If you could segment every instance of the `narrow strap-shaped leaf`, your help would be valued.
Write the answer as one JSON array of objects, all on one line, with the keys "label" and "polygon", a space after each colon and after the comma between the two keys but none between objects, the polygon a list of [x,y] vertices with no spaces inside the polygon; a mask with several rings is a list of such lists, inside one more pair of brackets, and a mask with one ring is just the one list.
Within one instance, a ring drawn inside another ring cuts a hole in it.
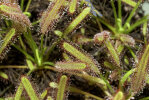
[{"label": "narrow strap-shaped leaf", "polygon": [[27,16],[23,14],[19,6],[15,3],[1,3],[0,1],[0,14],[1,14],[6,17],[14,21],[22,24],[23,25],[29,26],[30,28],[31,24],[30,21]]},{"label": "narrow strap-shaped leaf", "polygon": [[118,67],[120,66],[120,60],[119,56],[117,52],[111,43],[110,40],[106,40],[108,41],[105,41],[105,44],[111,56]]},{"label": "narrow strap-shaped leaf", "polygon": [[136,2],[135,2],[132,0],[121,0],[124,2],[128,4],[133,7],[137,6],[136,5]]},{"label": "narrow strap-shaped leaf", "polygon": [[31,100],[39,100],[39,99],[36,94],[35,91],[32,86],[29,80],[24,76],[21,78],[21,81],[25,89]]},{"label": "narrow strap-shaped leaf", "polygon": [[57,62],[55,65],[55,67],[61,70],[65,70],[76,71],[81,71],[85,69],[87,67],[85,63],[75,62]]},{"label": "narrow strap-shaped leaf", "polygon": [[148,22],[146,21],[143,25],[143,27],[142,32],[145,37],[146,35],[148,32],[147,33],[148,29]]},{"label": "narrow strap-shaped leaf", "polygon": [[100,73],[98,66],[98,63],[92,58],[94,57],[92,57],[88,54],[84,52],[82,52],[72,45],[71,44],[64,41],[63,43],[62,41],[62,48],[70,54],[75,57],[79,60],[83,62],[88,64],[91,70],[95,72],[96,73]]},{"label": "narrow strap-shaped leaf", "polygon": [[69,8],[69,12],[72,14],[75,12],[77,5],[78,0],[71,0]]},{"label": "narrow strap-shaped leaf", "polygon": [[58,87],[58,90],[56,100],[64,100],[65,90],[66,92],[66,87],[68,79],[66,75],[63,75],[60,79]]},{"label": "narrow strap-shaped leaf", "polygon": [[7,33],[8,34],[4,37],[3,42],[0,48],[0,59],[4,59],[3,58],[5,55],[6,54],[5,49],[7,49],[7,47],[10,43],[13,37],[14,35],[15,37],[15,29],[13,28]]},{"label": "narrow strap-shaped leaf", "polygon": [[20,83],[19,87],[18,87],[15,95],[14,100],[20,100],[21,98],[22,93],[24,89],[23,86],[23,85],[24,84]]},{"label": "narrow strap-shaped leaf", "polygon": [[132,79],[131,88],[134,93],[137,93],[144,87],[147,75],[147,68],[149,61],[149,44],[148,44],[145,49],[142,55],[141,54],[141,58],[136,66],[136,69],[132,77]]},{"label": "narrow strap-shaped leaf", "polygon": [[64,6],[65,0],[54,0],[49,6],[46,11],[42,14],[41,23],[40,21],[41,33],[43,33],[44,34],[50,30],[52,30],[54,26],[56,23],[57,19],[61,18],[62,14],[60,14],[64,11],[61,9],[64,9],[63,4]]},{"label": "narrow strap-shaped leaf", "polygon": [[124,49],[124,45],[122,44],[120,44],[117,48],[116,50],[119,56],[121,54]]},{"label": "narrow strap-shaped leaf", "polygon": [[132,69],[128,71],[121,79],[119,84],[120,88],[124,85],[124,83],[130,76],[135,70],[136,69]]},{"label": "narrow strap-shaped leaf", "polygon": [[83,75],[80,77],[82,77],[87,80],[89,80],[89,81],[102,86],[103,89],[104,87],[105,91],[107,89],[107,85],[105,81],[103,79],[95,77],[88,75]]},{"label": "narrow strap-shaped leaf", "polygon": [[75,18],[65,30],[64,32],[64,36],[68,35],[68,33],[72,32],[86,17],[90,12],[91,8],[89,7],[85,7],[87,8],[83,9],[83,11]]}]

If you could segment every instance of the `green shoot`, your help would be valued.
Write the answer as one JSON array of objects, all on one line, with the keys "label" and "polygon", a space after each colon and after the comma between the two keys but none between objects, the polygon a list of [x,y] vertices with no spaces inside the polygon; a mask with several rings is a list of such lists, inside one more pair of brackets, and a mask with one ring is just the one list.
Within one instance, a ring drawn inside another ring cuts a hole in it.
[{"label": "green shoot", "polygon": [[87,67],[85,63],[73,62],[57,62],[55,65],[55,67],[63,71],[65,70],[74,71],[82,71]]},{"label": "green shoot", "polygon": [[6,47],[10,44],[12,39],[15,35],[15,29],[13,27],[7,34],[4,38],[3,41],[2,45],[0,49],[0,60],[1,58],[2,60],[5,55],[5,51]]},{"label": "green shoot", "polygon": [[20,83],[18,88],[17,89],[14,99],[15,100],[20,100],[21,98],[22,93],[24,89],[23,85],[24,84]]},{"label": "green shoot", "polygon": [[124,2],[133,7],[137,6],[136,5],[136,1],[135,3],[133,0],[121,0]]},{"label": "green shoot", "polygon": [[122,87],[128,78],[129,78],[131,74],[135,72],[135,69],[132,69],[128,71],[121,79],[119,85],[121,89]]},{"label": "green shoot", "polygon": [[76,10],[78,0],[71,0],[69,8],[69,11],[72,15]]},{"label": "green shoot", "polygon": [[31,3],[32,0],[28,0],[27,6],[26,7],[25,12],[27,12]]},{"label": "green shoot", "polygon": [[61,76],[58,87],[58,90],[56,100],[64,100],[64,97],[67,83],[68,79],[66,75],[62,75],[64,76]]},{"label": "green shoot", "polygon": [[144,41],[146,45],[147,43],[147,37],[146,39],[147,31],[147,20],[143,25],[143,27],[142,32],[144,36]]},{"label": "green shoot", "polygon": [[64,33],[64,37],[68,35],[68,33],[72,32],[83,20],[85,17],[86,19],[86,17],[90,12],[91,8],[89,7],[87,7],[75,18],[65,30]]},{"label": "green shoot", "polygon": [[108,39],[105,43],[106,46],[109,52],[115,63],[119,68],[120,66],[120,60],[119,56],[117,52],[109,40]]},{"label": "green shoot", "polygon": [[31,100],[39,100],[39,98],[38,98],[36,93],[35,92],[35,91],[32,86],[29,80],[24,76],[21,78],[21,81],[25,89]]}]

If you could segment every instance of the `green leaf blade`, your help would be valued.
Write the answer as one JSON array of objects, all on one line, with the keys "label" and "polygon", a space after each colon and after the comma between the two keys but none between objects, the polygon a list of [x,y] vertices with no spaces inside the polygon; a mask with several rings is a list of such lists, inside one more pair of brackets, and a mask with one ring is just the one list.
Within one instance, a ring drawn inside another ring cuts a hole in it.
[{"label": "green leaf blade", "polygon": [[57,97],[56,100],[64,100],[64,97],[67,83],[68,79],[66,75],[63,75],[60,79],[58,87]]},{"label": "green leaf blade", "polygon": [[148,44],[145,49],[142,55],[140,60],[139,61],[136,66],[136,69],[131,79],[132,79],[131,88],[131,89],[134,93],[138,93],[141,89],[143,89],[144,86],[146,82],[147,72],[147,68],[149,61],[149,44]]},{"label": "green leaf blade", "polygon": [[45,34],[46,33],[50,30],[52,30],[57,21],[57,19],[61,18],[62,15],[59,13],[62,13],[64,8],[61,7],[65,4],[65,1],[67,0],[56,0],[54,1],[49,5],[47,9],[42,15],[41,21],[40,24],[41,29],[41,33]]},{"label": "green leaf blade", "polygon": [[5,50],[9,44],[10,44],[12,39],[15,35],[15,29],[13,27],[7,34],[4,38],[3,41],[2,46],[0,48],[0,59],[3,59],[6,53],[5,54]]},{"label": "green leaf blade", "polygon": [[68,35],[68,34],[74,30],[83,20],[83,18],[84,20],[86,16],[90,13],[91,9],[90,7],[87,7],[75,18],[65,30],[64,32],[64,36]]},{"label": "green leaf blade", "polygon": [[20,100],[21,98],[22,93],[24,89],[23,86],[23,84],[21,82],[17,90],[15,95],[14,100]]},{"label": "green leaf blade", "polygon": [[72,15],[74,13],[76,9],[77,3],[78,0],[71,0],[69,8],[69,11]]},{"label": "green leaf blade", "polygon": [[120,67],[120,60],[119,56],[117,52],[109,40],[105,41],[105,44],[107,48],[110,53],[111,56],[118,67]]},{"label": "green leaf blade", "polygon": [[31,100],[39,100],[39,99],[36,94],[35,91],[32,86],[29,80],[24,76],[21,78],[21,81],[25,89]]},{"label": "green leaf blade", "polygon": [[100,73],[99,69],[97,64],[99,63],[95,62],[95,61],[92,57],[85,53],[80,51],[76,48],[70,44],[66,42],[64,42],[63,41],[62,46],[64,49],[65,50],[69,53],[75,57],[79,60],[83,62],[88,64],[90,67],[90,69],[96,73]]},{"label": "green leaf blade", "polygon": [[55,65],[55,67],[63,71],[63,70],[72,71],[82,71],[87,67],[85,63],[75,62],[57,62]]},{"label": "green leaf blade", "polygon": [[23,14],[19,6],[20,5],[18,5],[15,3],[8,3],[10,4],[6,3],[0,3],[0,14],[6,17],[7,18],[8,18],[23,25],[30,27],[31,25],[29,18],[25,15]]}]

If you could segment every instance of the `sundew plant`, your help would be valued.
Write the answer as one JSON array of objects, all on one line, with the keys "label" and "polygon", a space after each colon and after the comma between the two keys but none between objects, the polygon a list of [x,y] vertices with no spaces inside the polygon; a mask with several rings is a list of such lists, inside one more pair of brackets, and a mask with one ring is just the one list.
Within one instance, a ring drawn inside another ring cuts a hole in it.
[{"label": "sundew plant", "polygon": [[0,100],[149,100],[149,77],[148,69],[149,59],[149,14],[147,9],[149,4],[149,0],[0,0],[0,79]]}]

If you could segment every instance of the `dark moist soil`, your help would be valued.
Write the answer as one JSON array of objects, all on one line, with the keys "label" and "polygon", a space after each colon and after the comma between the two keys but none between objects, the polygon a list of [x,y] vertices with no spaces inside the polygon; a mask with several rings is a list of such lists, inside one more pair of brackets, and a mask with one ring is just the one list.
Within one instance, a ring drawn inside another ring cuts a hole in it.
[{"label": "dark moist soil", "polygon": [[[29,70],[21,69],[2,69],[1,71],[5,72],[9,77],[9,80],[0,79],[0,97],[6,97],[13,96],[18,85],[20,81],[21,76],[26,74]],[[53,81],[57,81],[57,77],[59,77],[59,73],[54,72],[46,70],[38,70],[40,71],[33,72],[31,76],[30,75],[30,79],[34,84],[34,86],[39,94],[43,92],[48,86],[49,82]],[[71,76],[70,79],[71,83],[70,81],[71,86],[73,86],[85,91],[91,93],[100,97],[104,98],[105,96],[102,90],[95,85],[90,85],[87,81],[75,76]],[[30,19],[32,23],[33,22],[38,20],[43,12],[48,6],[50,1],[46,0],[32,0],[31,7],[30,5],[29,11],[32,15]],[[17,51],[14,47],[11,47],[11,49],[5,58],[0,65],[26,65],[25,56],[21,53]],[[114,24],[114,21],[112,9],[109,0],[91,0],[97,10],[101,12],[106,19],[112,24]],[[93,55],[96,60],[102,65],[102,61],[106,60],[105,55],[104,47],[100,47],[93,44],[94,43],[90,43],[82,46],[84,50]],[[84,22],[83,26],[86,30],[85,35],[88,37],[93,38],[94,35],[100,31],[97,24],[92,21],[92,18],[85,23]],[[63,51],[59,50],[58,45],[54,50],[50,56],[49,61],[53,61],[54,62],[58,61],[63,60],[62,55],[61,55]],[[32,32],[34,40],[39,44],[40,40],[39,29],[39,25],[34,25],[36,26],[32,28]],[[136,28],[130,35],[135,38],[134,39],[143,41],[143,36],[139,33],[141,33],[141,27]],[[83,95],[74,93],[69,93],[68,98],[68,100],[83,100],[85,99]],[[141,93],[135,97],[135,100],[137,100],[141,98],[149,96],[149,93],[148,84],[144,89],[142,93]],[[64,25],[68,25],[68,23],[64,24],[67,19],[69,22],[68,17],[70,17],[66,14],[63,19],[57,24],[56,29],[61,29],[63,30]],[[47,44],[50,48],[50,45],[58,38],[51,32],[50,33],[49,31]],[[128,15],[131,10],[126,11],[124,8],[128,8],[130,9],[132,8],[125,4],[122,5],[123,9],[123,18],[125,19]],[[140,14],[136,14],[134,18],[133,20],[134,22],[139,19],[138,18],[143,16]],[[113,80],[112,85],[117,87],[118,81],[114,81]],[[130,53],[126,50],[124,54],[126,54],[129,58],[130,54]],[[81,30],[76,30],[75,34],[79,34]],[[98,55],[96,55],[97,51],[102,53]],[[104,30],[108,30],[104,25],[103,26]],[[137,46],[138,45],[142,44],[139,42],[137,42]],[[104,72],[105,68],[100,69]],[[27,2],[27,1],[28,0],[25,0],[25,6]],[[74,36],[74,34],[73,33],[70,37]],[[89,100],[95,100],[91,98],[90,98]],[[135,49],[134,47],[134,51],[138,51]],[[138,16],[140,17],[136,17],[136,16]],[[27,50],[30,51],[30,50],[31,49]]]}]

